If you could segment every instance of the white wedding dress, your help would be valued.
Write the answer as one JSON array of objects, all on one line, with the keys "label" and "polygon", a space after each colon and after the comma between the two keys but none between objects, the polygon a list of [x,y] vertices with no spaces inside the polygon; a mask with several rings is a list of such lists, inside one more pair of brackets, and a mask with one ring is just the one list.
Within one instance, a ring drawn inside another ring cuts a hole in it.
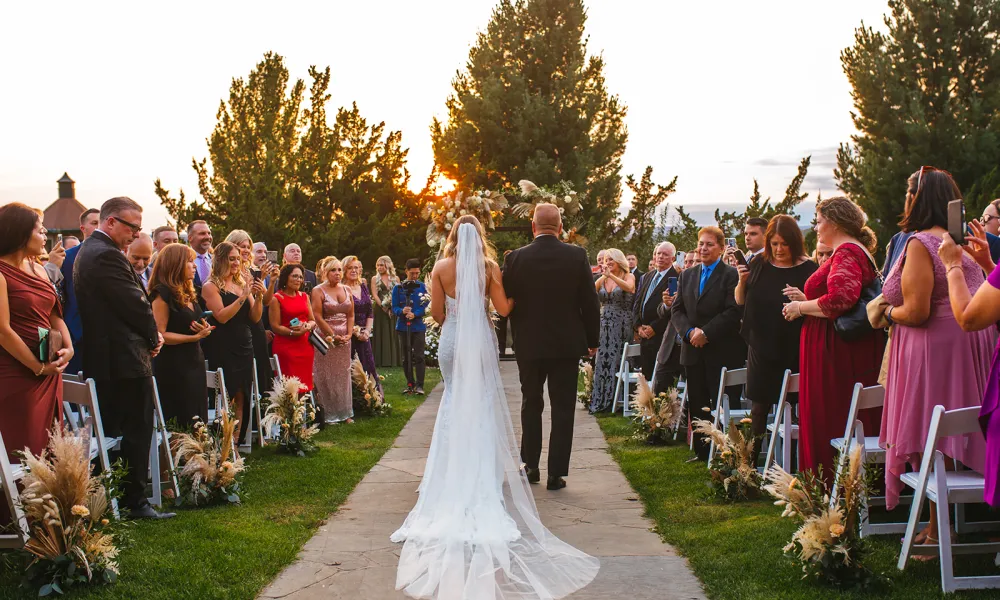
[{"label": "white wedding dress", "polygon": [[412,597],[444,600],[545,600],[564,597],[590,583],[599,571],[599,561],[558,539],[542,524],[520,460],[507,402],[500,376],[495,333],[485,307],[486,299],[482,241],[474,225],[463,223],[458,229],[456,298],[447,297],[447,313],[439,344],[439,359],[445,384],[417,502],[400,529],[391,536],[392,542],[404,542],[398,566],[396,587]]}]

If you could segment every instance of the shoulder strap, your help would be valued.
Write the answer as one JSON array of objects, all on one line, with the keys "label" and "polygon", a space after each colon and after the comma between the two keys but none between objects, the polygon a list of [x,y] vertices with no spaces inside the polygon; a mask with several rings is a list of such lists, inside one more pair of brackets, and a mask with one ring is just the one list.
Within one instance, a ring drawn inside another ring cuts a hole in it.
[{"label": "shoulder strap", "polygon": [[872,267],[874,273],[877,278],[884,284],[884,280],[882,274],[878,268],[874,258],[869,251],[869,250],[859,243],[852,240],[844,243],[851,244],[861,249],[867,257]]}]

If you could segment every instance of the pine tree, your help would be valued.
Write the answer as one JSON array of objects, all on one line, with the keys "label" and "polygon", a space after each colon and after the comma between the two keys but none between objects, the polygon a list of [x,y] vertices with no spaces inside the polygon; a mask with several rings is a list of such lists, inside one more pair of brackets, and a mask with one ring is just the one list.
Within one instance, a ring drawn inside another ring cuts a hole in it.
[{"label": "pine tree", "polygon": [[667,241],[671,242],[675,247],[677,251],[687,252],[696,249],[698,242],[698,233],[700,227],[694,218],[689,215],[682,206],[678,206],[675,210],[677,214],[664,238]]},{"label": "pine tree", "polygon": [[780,202],[772,206],[770,197],[763,199],[759,189],[758,181],[754,178],[754,189],[747,207],[742,213],[730,212],[721,213],[719,209],[715,209],[715,219],[727,237],[737,237],[738,243],[742,244],[744,227],[748,219],[758,217],[770,220],[774,215],[785,214],[792,216],[798,220],[800,216],[795,213],[795,208],[808,197],[809,193],[802,193],[801,188],[807,175],[811,160],[811,156],[807,156],[801,160],[796,174],[787,187],[784,196]]},{"label": "pine tree", "polygon": [[[839,187],[863,207],[882,245],[898,230],[897,224],[904,207],[907,177],[925,164],[951,171],[962,192],[997,193],[997,176],[992,173],[1000,158],[1000,40],[1000,3],[996,0],[889,0],[890,13],[884,19],[889,32],[883,34],[863,25],[855,31],[855,44],[841,53],[842,66],[853,88],[853,122],[859,133],[851,137],[851,144],[841,144],[835,176]],[[977,204],[985,203],[987,196],[975,200]]]},{"label": "pine tree", "polygon": [[502,189],[524,178],[544,187],[568,180],[584,197],[585,225],[581,233],[599,244],[613,236],[620,196],[620,167],[628,134],[624,122],[626,107],[606,89],[602,56],[587,56],[586,15],[582,0],[500,0],[485,31],[479,34],[464,69],[452,81],[453,92],[447,101],[448,117],[444,124],[435,119],[431,127],[435,160],[440,171],[466,189]]},{"label": "pine tree", "polygon": [[622,221],[620,229],[623,233],[628,234],[628,240],[622,240],[623,244],[639,256],[651,256],[653,252],[656,211],[676,189],[677,177],[675,176],[667,186],[660,186],[652,181],[653,166],[647,166],[641,179],[637,182],[631,174],[626,179],[626,184],[633,194],[633,200],[629,211]]}]

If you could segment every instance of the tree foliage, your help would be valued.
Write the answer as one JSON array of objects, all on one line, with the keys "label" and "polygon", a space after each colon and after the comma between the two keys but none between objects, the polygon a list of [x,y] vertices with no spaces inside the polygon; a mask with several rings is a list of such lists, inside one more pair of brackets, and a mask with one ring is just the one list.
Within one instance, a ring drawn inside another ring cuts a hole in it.
[{"label": "tree foliage", "polygon": [[688,214],[682,206],[678,206],[674,209],[676,214],[668,225],[667,220],[670,207],[664,206],[660,214],[660,224],[655,242],[668,241],[674,244],[677,251],[687,252],[696,248],[698,241],[698,232],[701,228],[693,217]]},{"label": "tree foliage", "polygon": [[801,191],[802,186],[806,178],[811,161],[811,156],[807,156],[801,160],[796,174],[787,187],[783,198],[772,206],[770,197],[763,199],[759,189],[758,181],[754,179],[754,189],[747,207],[743,213],[729,212],[721,213],[719,209],[715,209],[715,218],[719,226],[728,237],[736,237],[742,244],[743,232],[747,219],[758,217],[770,220],[774,215],[785,214],[795,217],[798,221],[799,217],[795,212],[795,208],[810,195]]},{"label": "tree foliage", "polygon": [[1000,192],[996,166],[1000,160],[1000,3],[996,0],[889,0],[889,13],[885,18],[886,34],[863,25],[855,31],[855,44],[841,53],[841,63],[853,89],[853,121],[858,133],[840,147],[835,174],[839,187],[862,206],[883,245],[898,230],[897,223],[903,211],[907,178],[922,165],[932,165],[950,171],[969,202],[971,215]]},{"label": "tree foliage", "polygon": [[302,80],[292,80],[281,56],[269,52],[246,79],[233,79],[228,100],[220,102],[216,125],[208,140],[208,157],[191,161],[199,181],[200,202],[187,203],[182,190],[176,199],[156,180],[156,193],[180,228],[198,217],[210,223],[218,242],[232,229],[244,229],[273,249],[294,242],[301,244],[307,266],[322,256],[356,254],[371,268],[378,255],[389,254],[398,263],[410,257],[422,257],[427,253],[415,198],[406,188],[409,176],[400,132],[387,132],[384,123],[370,125],[354,103],[350,108],[339,108],[331,126],[328,116],[330,69],[309,68],[309,90]]},{"label": "tree foliage", "polygon": [[620,167],[628,135],[624,122],[626,107],[606,89],[602,56],[587,56],[586,13],[582,0],[500,0],[485,31],[479,34],[464,68],[452,81],[453,92],[447,101],[447,122],[433,121],[431,130],[436,164],[441,173],[457,182],[461,188],[498,190],[514,186],[522,178],[541,186],[554,186],[564,179],[583,195],[585,224],[580,232],[599,245],[615,236],[622,225],[616,217],[621,193]]},{"label": "tree foliage", "polygon": [[661,186],[652,181],[653,167],[647,166],[640,180],[636,181],[633,175],[629,175],[626,179],[626,184],[633,194],[631,206],[622,223],[630,227],[627,238],[622,240],[622,244],[639,256],[651,256],[655,242],[654,237],[656,226],[656,211],[676,189],[677,183],[676,175],[667,186]]}]

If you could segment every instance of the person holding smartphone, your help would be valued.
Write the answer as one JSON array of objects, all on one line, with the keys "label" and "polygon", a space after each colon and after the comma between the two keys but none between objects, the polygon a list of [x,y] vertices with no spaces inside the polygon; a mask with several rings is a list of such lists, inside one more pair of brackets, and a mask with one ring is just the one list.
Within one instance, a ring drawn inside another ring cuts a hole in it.
[{"label": "person holding smartphone", "polygon": [[[782,314],[782,305],[792,299],[804,299],[800,292],[806,281],[819,267],[805,255],[803,236],[797,221],[788,215],[777,215],[768,222],[763,238],[764,244],[762,256],[752,260],[748,267],[745,263],[737,266],[739,281],[735,291],[736,304],[744,307],[741,333],[748,346],[746,395],[752,402],[752,428],[754,435],[763,437],[766,432],[767,416],[773,406],[777,404],[785,370],[799,373],[799,341],[802,321],[786,321]],[[788,402],[797,403],[797,394],[789,394]]]}]

